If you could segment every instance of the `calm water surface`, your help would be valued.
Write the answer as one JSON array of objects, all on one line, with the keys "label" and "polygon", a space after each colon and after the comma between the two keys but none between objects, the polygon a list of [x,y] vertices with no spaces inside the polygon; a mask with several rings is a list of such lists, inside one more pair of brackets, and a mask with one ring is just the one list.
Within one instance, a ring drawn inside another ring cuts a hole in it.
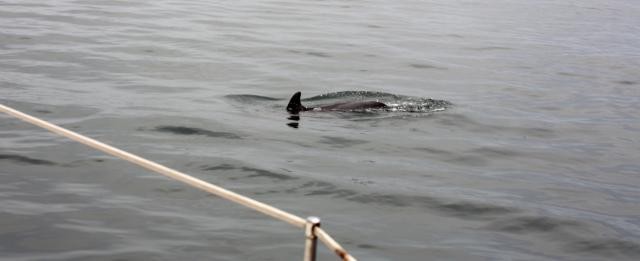
[{"label": "calm water surface", "polygon": [[[637,0],[535,1],[375,1],[70,1],[0,0],[0,102],[302,216],[319,215],[328,231],[359,260],[640,260],[640,15],[640,5]],[[0,260],[298,260],[302,258],[302,231],[108,156],[4,115],[0,117]],[[283,107],[295,90],[307,97],[343,91],[367,91],[445,100],[454,104],[441,111],[426,113],[303,113],[294,129]],[[321,247],[321,260],[335,260],[333,254]]]}]

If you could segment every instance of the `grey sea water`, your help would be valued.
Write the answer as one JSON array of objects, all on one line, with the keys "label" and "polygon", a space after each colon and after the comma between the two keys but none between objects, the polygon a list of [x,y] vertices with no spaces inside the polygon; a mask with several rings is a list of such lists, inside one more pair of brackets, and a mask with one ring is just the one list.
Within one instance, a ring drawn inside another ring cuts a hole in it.
[{"label": "grey sea water", "polygon": [[[640,260],[640,4],[637,0],[535,1],[410,1],[333,1],[222,1],[0,0],[0,102],[15,108],[301,216],[320,215],[326,230],[359,260]],[[298,260],[302,258],[303,232],[254,212],[108,156],[5,115],[0,115],[0,260]],[[444,109],[418,113],[392,112],[305,112],[292,121],[284,110],[290,95],[299,90],[308,104],[348,99],[383,99],[396,96],[426,101],[430,98],[451,103]],[[334,255],[320,246],[320,260],[336,260]]]}]

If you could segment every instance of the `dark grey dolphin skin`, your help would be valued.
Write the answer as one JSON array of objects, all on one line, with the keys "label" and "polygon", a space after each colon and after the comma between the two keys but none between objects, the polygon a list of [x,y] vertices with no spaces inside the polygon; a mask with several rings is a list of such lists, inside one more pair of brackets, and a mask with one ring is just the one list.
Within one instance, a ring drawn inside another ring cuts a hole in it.
[{"label": "dark grey dolphin skin", "polygon": [[297,114],[301,111],[319,110],[322,111],[350,111],[354,110],[375,109],[382,109],[389,107],[385,104],[380,102],[374,101],[363,101],[347,102],[339,103],[317,107],[311,108],[304,107],[301,103],[301,92],[296,92],[291,98],[288,104],[286,109],[289,113],[293,114]]}]

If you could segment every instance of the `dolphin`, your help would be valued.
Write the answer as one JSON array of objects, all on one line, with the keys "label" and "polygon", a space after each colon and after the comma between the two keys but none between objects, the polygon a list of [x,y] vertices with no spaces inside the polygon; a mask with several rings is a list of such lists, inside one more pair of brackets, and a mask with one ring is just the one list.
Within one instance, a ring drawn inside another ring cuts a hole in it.
[{"label": "dolphin", "polygon": [[387,105],[381,102],[375,101],[363,101],[345,102],[322,106],[310,108],[305,107],[301,103],[301,92],[296,92],[291,98],[287,106],[286,110],[291,114],[297,114],[301,111],[308,111],[312,110],[319,111],[351,111],[355,110],[376,109],[383,109],[388,107]]}]

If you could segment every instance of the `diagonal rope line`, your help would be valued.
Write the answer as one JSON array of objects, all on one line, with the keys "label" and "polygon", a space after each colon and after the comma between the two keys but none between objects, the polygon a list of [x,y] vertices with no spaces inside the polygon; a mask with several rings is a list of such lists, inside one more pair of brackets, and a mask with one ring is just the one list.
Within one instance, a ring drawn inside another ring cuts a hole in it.
[{"label": "diagonal rope line", "polygon": [[[0,111],[22,120],[78,142],[111,155],[130,162],[173,179],[242,205],[272,217],[288,223],[299,228],[304,228],[306,223],[305,219],[266,204],[215,185],[159,164],[85,136],[24,113],[4,105],[0,104]],[[351,256],[334,240],[322,229],[317,229],[318,237],[332,250],[344,260],[357,260]]]}]

